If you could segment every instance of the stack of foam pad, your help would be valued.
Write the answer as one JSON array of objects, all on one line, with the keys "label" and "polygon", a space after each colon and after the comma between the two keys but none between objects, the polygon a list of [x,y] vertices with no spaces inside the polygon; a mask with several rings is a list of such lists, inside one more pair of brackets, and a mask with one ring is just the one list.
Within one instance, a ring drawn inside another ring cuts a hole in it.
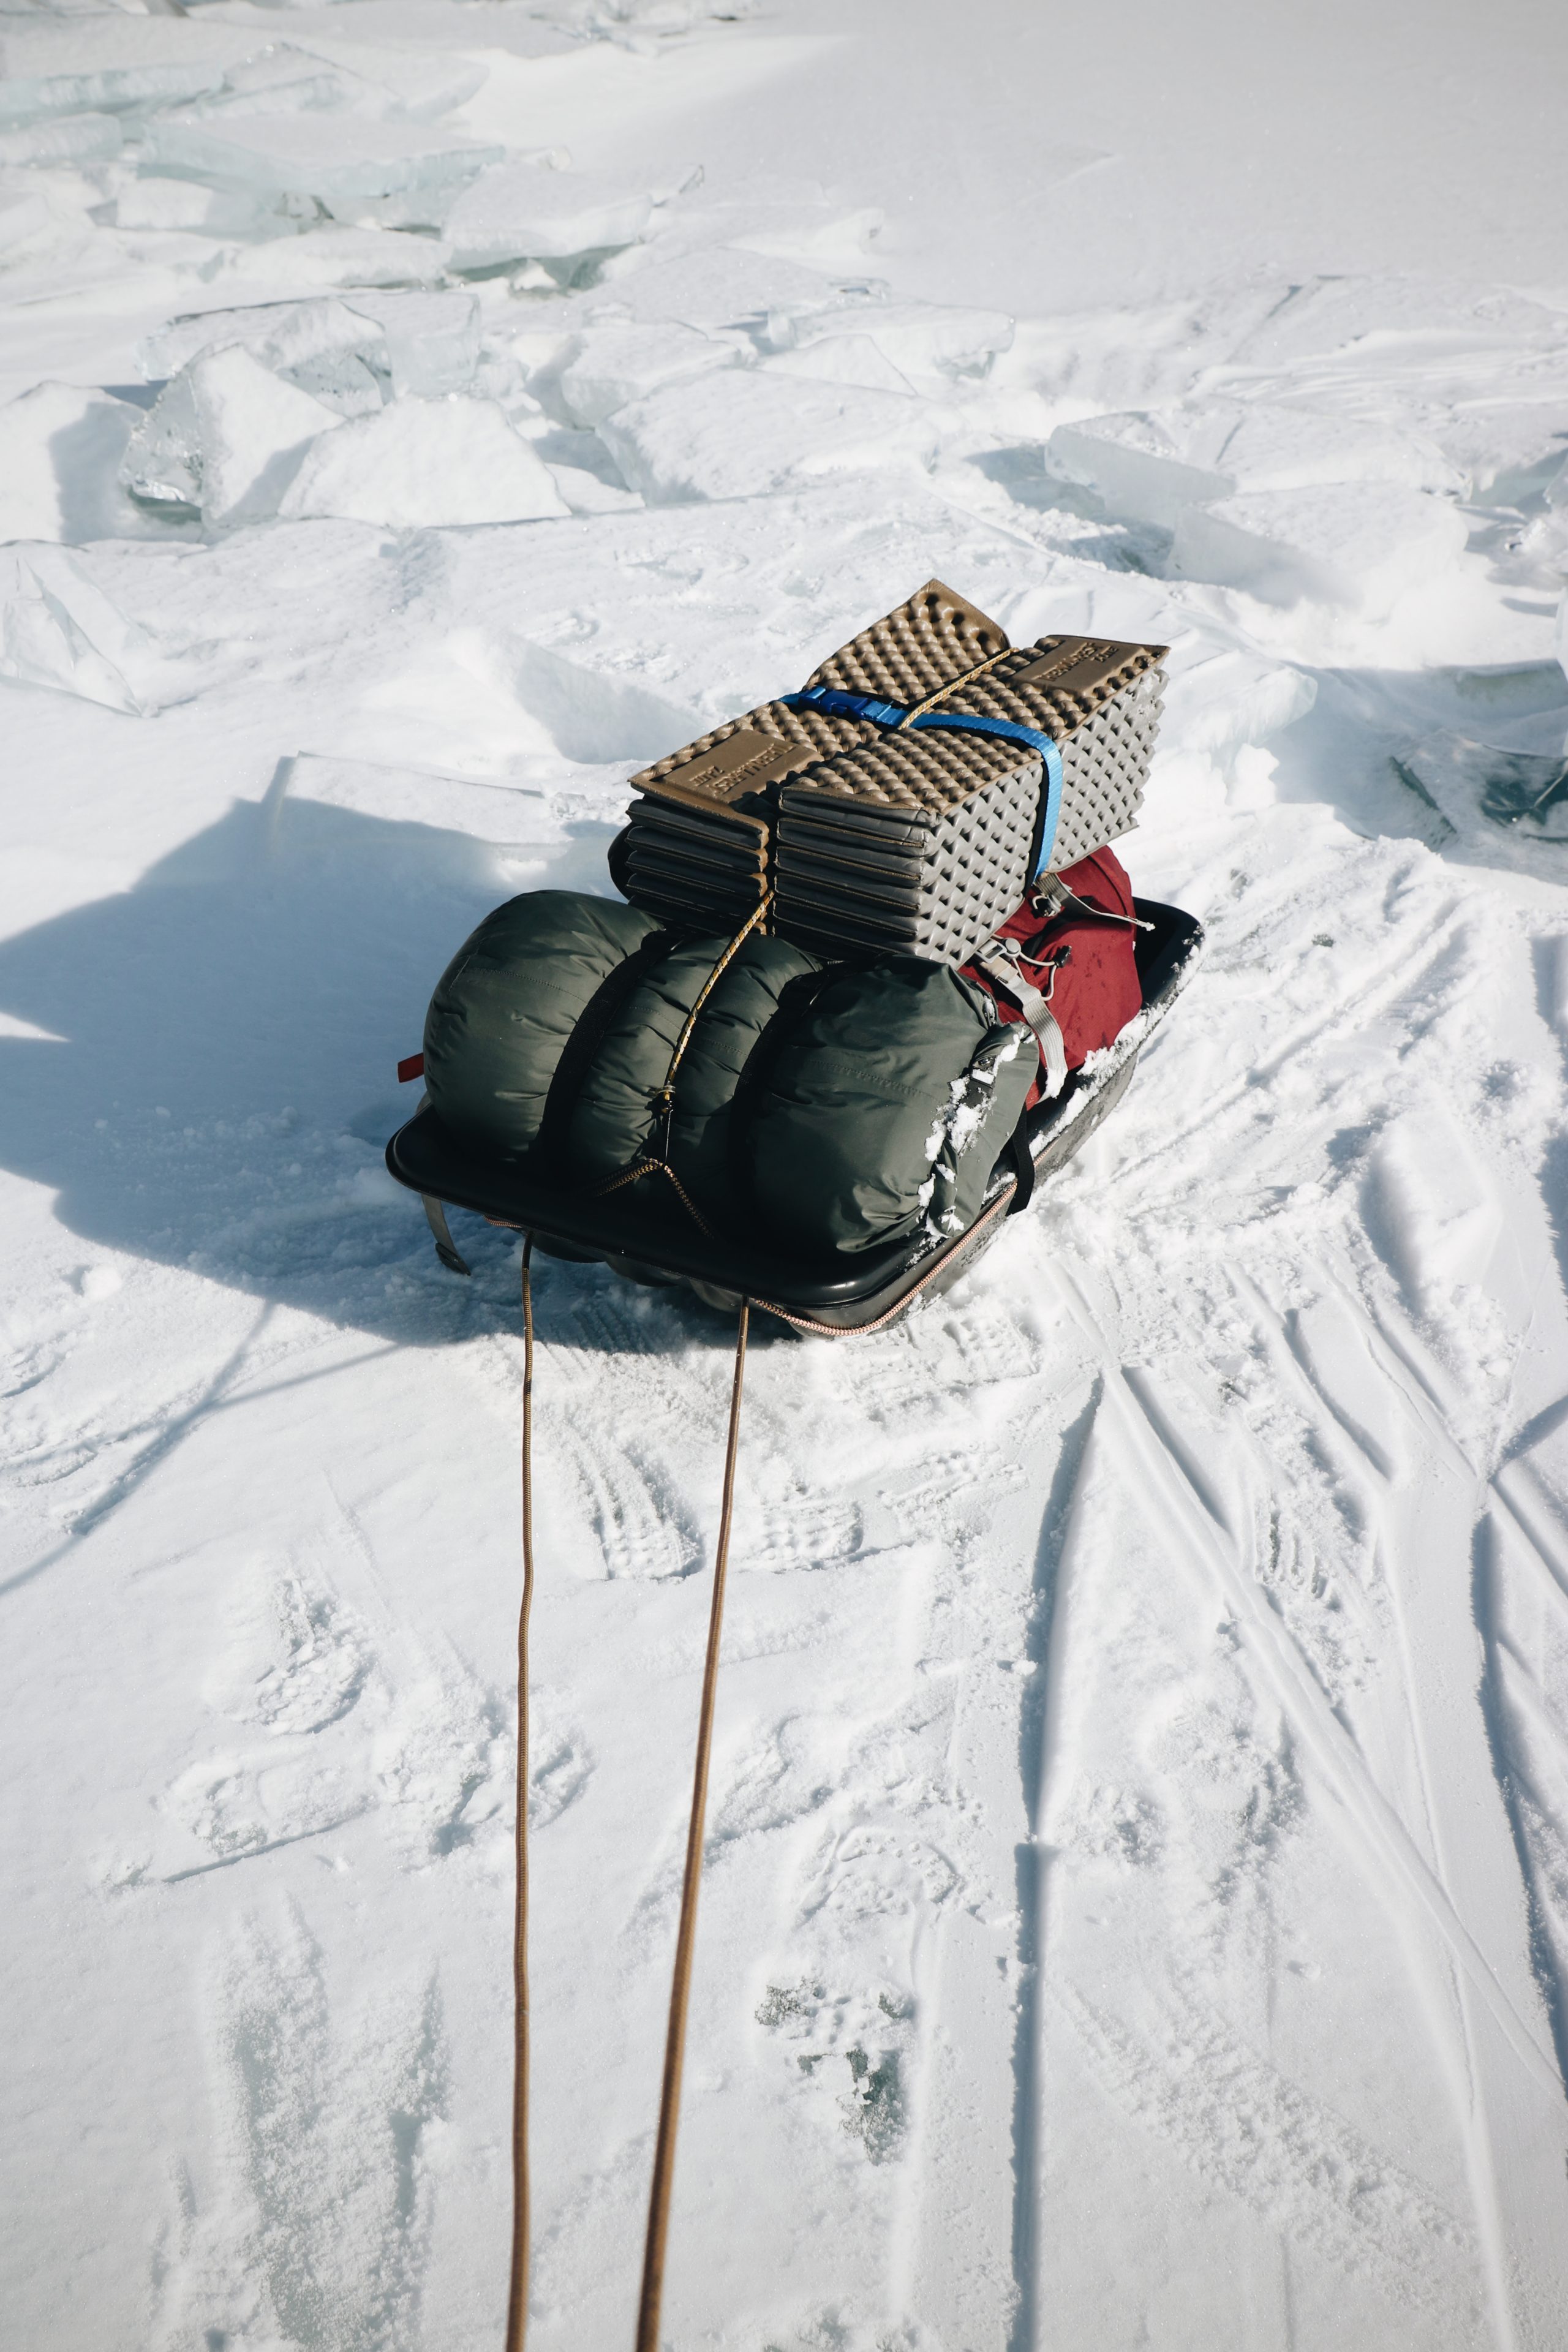
[{"label": "stack of foam pad", "polygon": [[[1003,630],[936,581],[825,662],[805,684],[833,698],[868,698],[881,712],[930,712],[944,723],[918,727],[791,699],[768,702],[639,773],[617,875],[626,897],[676,928],[737,930],[772,887],[771,929],[829,957],[892,950],[959,964],[1019,905],[1037,873],[1065,867],[1130,829],[1141,803],[1161,708],[1163,647],[1080,637],[1053,637],[1012,649]],[[997,721],[1051,737],[1060,759],[1061,793],[1056,808],[1040,751],[1016,737],[953,727],[954,716]]]}]

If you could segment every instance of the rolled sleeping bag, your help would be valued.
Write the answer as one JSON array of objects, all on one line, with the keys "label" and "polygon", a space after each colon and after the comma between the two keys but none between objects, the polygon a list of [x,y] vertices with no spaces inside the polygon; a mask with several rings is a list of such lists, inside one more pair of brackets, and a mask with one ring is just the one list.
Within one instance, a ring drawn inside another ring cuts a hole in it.
[{"label": "rolled sleeping bag", "polygon": [[990,1174],[1016,1129],[1038,1066],[1037,1040],[1023,1024],[1002,1024],[984,992],[948,966],[904,956],[864,970],[838,970],[781,1044],[754,1089],[739,1152],[763,1234],[786,1250],[855,1252],[906,1237],[944,1237],[963,1231],[978,1212]]},{"label": "rolled sleeping bag", "polygon": [[644,1152],[655,1127],[655,1096],[664,1084],[680,1036],[695,1003],[729,942],[723,939],[666,937],[666,947],[622,992],[586,1054],[573,1053],[574,1066],[563,1075],[571,1097],[562,1104],[560,1124],[546,1140],[563,1174],[593,1190],[625,1171]]},{"label": "rolled sleeping bag", "polygon": [[[652,916],[615,900],[542,891],[510,901],[481,923],[438,982],[426,1024],[426,1086],[434,1110],[457,1139],[489,1159],[529,1160],[546,1181],[601,1191],[635,1167],[654,1144],[658,1096],[692,1011],[708,990],[676,1073],[668,1161],[702,1220],[786,1254],[839,1252],[963,1230],[978,1210],[989,1174],[1016,1126],[1038,1059],[1031,1031],[1001,1022],[986,993],[946,966],[900,957],[866,969],[826,967],[806,949],[753,933],[713,978],[730,940],[662,932]],[[677,1189],[651,1173],[637,1180],[637,1210],[684,1216]]]},{"label": "rolled sleeping bag", "polygon": [[489,1157],[516,1160],[535,1144],[563,1051],[603,986],[660,931],[657,917],[625,903],[567,891],[539,891],[515,898],[488,915],[453,959],[433,993],[424,1032],[424,1079],[431,1106],[454,1138]]},{"label": "rolled sleeping bag", "polygon": [[703,1006],[677,1076],[669,1154],[671,1165],[697,1206],[710,1219],[757,1232],[746,1180],[746,1132],[753,1093],[778,1044],[821,985],[826,968],[814,952],[780,939],[754,935],[744,941]]},{"label": "rolled sleeping bag", "polygon": [[[573,1177],[601,1187],[623,1173],[653,1145],[658,1115],[656,1098],[667,1083],[683,1033],[701,1000],[690,1038],[676,1066],[668,1162],[695,1206],[712,1220],[735,1222],[729,1129],[742,1077],[789,983],[818,971],[818,960],[808,951],[754,933],[742,941],[716,980],[715,970],[731,944],[724,938],[679,939],[624,992],[576,1082],[574,1098],[563,1129],[563,1160]],[[679,1195],[668,1184],[645,1181],[639,1203],[680,1211]]]}]

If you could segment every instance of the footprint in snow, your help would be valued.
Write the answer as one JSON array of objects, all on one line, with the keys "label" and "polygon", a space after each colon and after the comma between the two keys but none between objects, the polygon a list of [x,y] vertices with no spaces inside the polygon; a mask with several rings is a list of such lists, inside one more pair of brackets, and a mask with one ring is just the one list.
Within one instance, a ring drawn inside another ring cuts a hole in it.
[{"label": "footprint in snow", "polygon": [[[366,1810],[369,1801],[360,1773],[314,1754],[295,1751],[259,1760],[253,1757],[221,1755],[201,1759],[178,1777],[159,1802],[159,1811],[195,1840],[213,1863],[233,1862],[343,1826]],[[210,1866],[199,1857],[163,1874],[177,1879]]]},{"label": "footprint in snow", "polygon": [[205,2169],[175,2168],[176,2213],[154,2252],[154,2352],[185,2352],[185,2347],[277,2343],[332,2352],[416,2352],[437,2189],[433,2144],[447,2105],[449,2065],[439,1989],[435,1979],[405,1981],[346,2022],[331,2011],[321,1955],[297,1908],[276,1939],[249,1924],[231,1948],[217,1994],[211,2053],[226,2128]]},{"label": "footprint in snow", "polygon": [[795,2072],[813,2087],[807,2095],[818,2103],[830,2098],[838,2126],[861,2144],[869,2161],[877,2166],[895,2159],[901,2150],[909,2122],[909,2071],[914,2050],[912,2032],[915,2006],[910,1995],[882,1990],[873,2000],[867,1995],[830,1996],[824,1981],[807,1977],[787,1986],[769,1984],[754,2013],[758,2022],[791,2045]]},{"label": "footprint in snow", "polygon": [[237,1723],[259,1726],[276,1735],[321,1733],[348,1715],[363,1696],[375,1662],[366,1631],[333,1592],[295,1572],[276,1579],[258,1574],[238,1590],[223,1653],[208,1670],[203,1694],[215,1710]]}]

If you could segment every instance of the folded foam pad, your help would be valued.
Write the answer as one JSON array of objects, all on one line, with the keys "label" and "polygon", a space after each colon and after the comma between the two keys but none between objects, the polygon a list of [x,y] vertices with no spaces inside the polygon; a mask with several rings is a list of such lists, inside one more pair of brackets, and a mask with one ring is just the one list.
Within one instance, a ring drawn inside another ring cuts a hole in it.
[{"label": "folded foam pad", "polygon": [[1058,637],[1015,652],[935,705],[936,710],[1008,721],[1052,737],[1061,760],[1062,789],[1054,828],[1046,838],[1049,799],[1040,758],[1011,739],[952,729],[889,731],[784,783],[777,801],[774,922],[780,933],[836,952],[898,948],[940,961],[961,963],[1016,907],[1039,871],[1057,871],[1131,830],[1141,803],[1161,711],[1160,647]]},{"label": "folded foam pad", "polygon": [[[936,580],[820,665],[805,688],[874,699],[933,723],[894,726],[863,715],[780,699],[758,707],[637,775],[623,866],[626,896],[672,926],[743,924],[772,887],[771,929],[817,951],[838,956],[895,949],[957,965],[1015,908],[1037,871],[1068,865],[1131,828],[1142,798],[1160,710],[1163,646],[1059,635],[1012,649],[1003,629]],[[1062,789],[1055,809],[1041,751],[1025,740],[952,726],[954,717],[987,720],[1051,737],[1059,755]]]}]

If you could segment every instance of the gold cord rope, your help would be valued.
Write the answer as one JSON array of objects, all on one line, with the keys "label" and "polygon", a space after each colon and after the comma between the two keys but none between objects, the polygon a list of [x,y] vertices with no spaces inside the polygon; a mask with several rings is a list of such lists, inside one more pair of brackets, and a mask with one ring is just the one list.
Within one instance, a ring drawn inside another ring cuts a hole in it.
[{"label": "gold cord rope", "polygon": [[[772,889],[765,889],[758,906],[714,964],[693,1004],[675,1046],[664,1081],[652,1097],[655,1128],[664,1120],[666,1150],[669,1118],[673,1110],[675,1080],[702,1010],[715,986],[748,937],[764,919],[773,898]],[[656,1171],[668,1177],[687,1213],[708,1238],[717,1238],[701,1216],[667,1158],[645,1148],[644,1153],[628,1167],[599,1187],[594,1197],[603,1199]]]},{"label": "gold cord rope", "polygon": [[659,2325],[702,1856],[706,1805],[733,1500],[741,1409],[749,1321],[749,1301],[742,1300],[740,1309],[723,1485],[682,1893],[637,2333],[637,2352],[659,2352]]},{"label": "gold cord rope", "polygon": [[967,684],[994,667],[1016,649],[1007,646],[953,679],[944,684],[921,702],[908,710],[892,731],[900,731],[910,726],[914,720]]},{"label": "gold cord rope", "polygon": [[529,1626],[533,1590],[531,1434],[534,1340],[531,1276],[532,1233],[525,1236],[521,1260],[521,1285],[524,1326],[524,1371],[521,1457],[523,1584],[518,1630],[518,1706],[515,1832],[514,1990],[514,2076],[512,2126],[513,2221],[506,2352],[523,2352],[527,2332],[531,2224],[531,2179],[529,2156],[530,2058],[531,2053],[528,1955]]},{"label": "gold cord rope", "polygon": [[742,929],[731,941],[713,968],[693,1004],[677,1044],[661,1092],[670,1094],[681,1061],[692,1036],[699,1017],[712,990],[745,940],[763,919],[772,902],[773,893],[765,887],[759,904]]}]

